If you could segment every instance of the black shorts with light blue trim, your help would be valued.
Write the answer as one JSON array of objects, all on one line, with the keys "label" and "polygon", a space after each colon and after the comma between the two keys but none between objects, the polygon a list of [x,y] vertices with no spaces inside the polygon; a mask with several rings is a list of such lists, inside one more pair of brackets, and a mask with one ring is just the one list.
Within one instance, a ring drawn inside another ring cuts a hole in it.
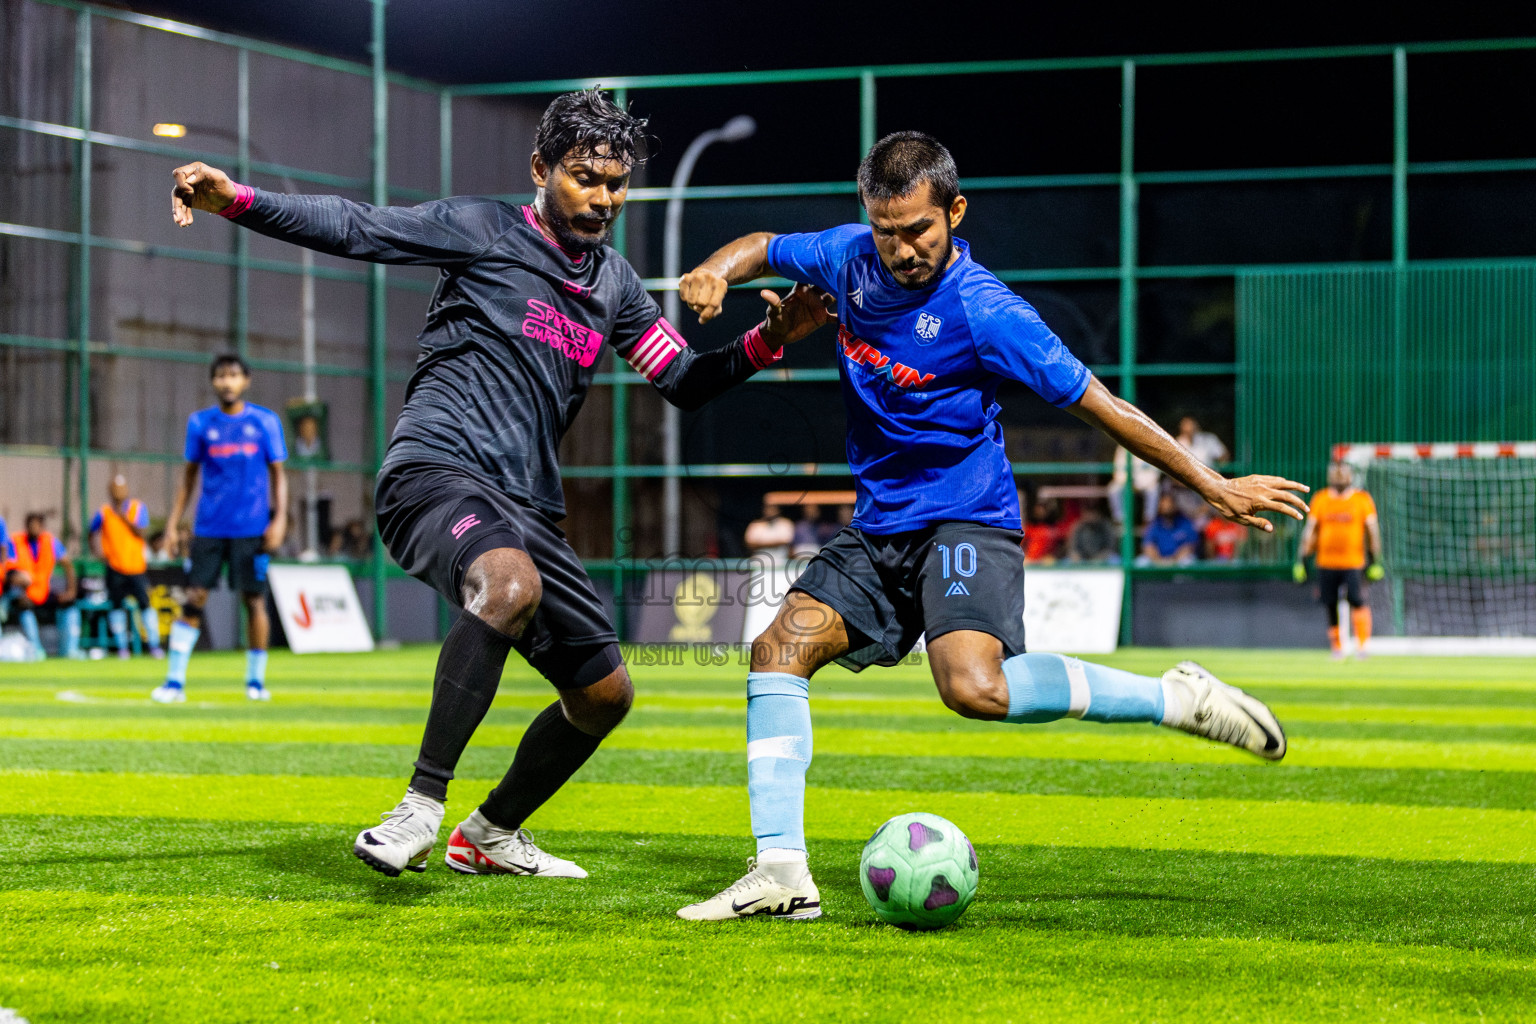
[{"label": "black shorts with light blue trim", "polygon": [[792,586],[831,607],[842,617],[850,639],[850,652],[837,662],[857,672],[870,665],[896,665],[925,634],[929,641],[955,630],[976,630],[999,638],[1006,658],[1025,652],[1022,532],[973,522],[944,522],[915,531],[884,535],[872,534],[846,526],[812,560]]}]

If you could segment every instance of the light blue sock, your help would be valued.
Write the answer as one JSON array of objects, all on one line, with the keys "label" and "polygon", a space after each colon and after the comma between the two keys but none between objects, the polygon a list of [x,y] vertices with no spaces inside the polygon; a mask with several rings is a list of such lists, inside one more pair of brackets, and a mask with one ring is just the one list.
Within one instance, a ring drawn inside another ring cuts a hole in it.
[{"label": "light blue sock", "polygon": [[61,656],[70,657],[77,655],[80,651],[82,624],[82,619],[80,609],[72,606],[61,611],[58,618],[61,635],[60,643],[61,647]]},{"label": "light blue sock", "polygon": [[747,692],[748,783],[752,825],[759,853],[767,849],[806,850],[803,822],[806,773],[813,755],[808,680],[788,673],[753,672],[748,675]]},{"label": "light blue sock", "polygon": [[200,633],[199,629],[178,619],[172,625],[168,644],[169,650],[166,683],[185,686],[188,664]]},{"label": "light blue sock", "polygon": [[255,682],[264,684],[268,655],[266,650],[248,649],[247,654],[247,665],[246,676],[247,682]]},{"label": "light blue sock", "polygon": [[1017,723],[1050,721],[1069,716],[1097,722],[1146,722],[1161,724],[1164,712],[1164,698],[1161,680],[1050,653],[1021,654],[1005,661],[1002,667],[1009,686],[1009,711],[1005,720]]},{"label": "light blue sock", "polygon": [[34,610],[29,608],[19,612],[18,619],[23,634],[38,654],[44,653],[41,642],[38,621]]},{"label": "light blue sock", "polygon": [[128,630],[128,612],[124,609],[114,609],[109,612],[108,619],[110,632],[117,650],[122,651],[127,651],[129,647]]}]

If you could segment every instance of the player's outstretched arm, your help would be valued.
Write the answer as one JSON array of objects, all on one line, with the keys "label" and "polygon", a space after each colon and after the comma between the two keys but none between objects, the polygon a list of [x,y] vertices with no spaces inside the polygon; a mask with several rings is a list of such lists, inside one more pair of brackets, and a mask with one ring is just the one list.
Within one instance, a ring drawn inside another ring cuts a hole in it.
[{"label": "player's outstretched arm", "polygon": [[648,334],[622,354],[635,368],[646,375],[669,402],[685,410],[694,410],[777,360],[783,347],[804,338],[832,318],[825,293],[812,286],[798,285],[784,298],[767,289],[759,294],[769,304],[763,322],[727,346],[702,353],[682,346],[678,340],[676,355],[663,371],[651,372],[663,354],[664,339]]},{"label": "player's outstretched arm", "polygon": [[1083,396],[1067,410],[1105,433],[1122,446],[1192,489],[1227,519],[1271,533],[1274,525],[1257,514],[1262,511],[1278,512],[1302,521],[1309,508],[1296,492],[1310,491],[1305,485],[1278,477],[1258,475],[1229,479],[1199,461],[1139,408],[1111,394],[1097,378],[1092,378]]},{"label": "player's outstretched arm", "polygon": [[775,235],[769,232],[760,232],[738,238],[719,249],[695,269],[682,277],[679,282],[680,299],[699,315],[699,323],[706,323],[719,314],[729,285],[744,283],[771,274],[767,258],[768,243]]},{"label": "player's outstretched arm", "polygon": [[377,207],[330,195],[289,195],[262,191],[235,182],[221,170],[196,161],[173,170],[173,221],[184,228],[192,223],[194,209],[217,214],[259,233],[335,256],[391,264],[449,266],[471,260],[512,224],[505,206],[491,199],[462,198],[434,201],[414,207]]}]

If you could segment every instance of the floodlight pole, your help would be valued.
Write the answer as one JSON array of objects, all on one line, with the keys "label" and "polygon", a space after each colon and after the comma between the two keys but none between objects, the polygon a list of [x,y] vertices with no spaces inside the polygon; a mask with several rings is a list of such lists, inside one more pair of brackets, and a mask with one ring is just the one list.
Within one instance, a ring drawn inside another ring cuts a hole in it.
[{"label": "floodlight pole", "polygon": [[[665,216],[663,276],[674,282],[663,298],[664,316],[675,326],[681,318],[680,297],[675,282],[680,275],[682,215],[685,189],[698,159],[706,148],[717,141],[739,142],[753,135],[757,126],[751,117],[739,114],[720,128],[706,131],[697,136],[686,149],[674,173]],[[668,557],[680,556],[680,480],[678,474],[681,458],[679,409],[667,402],[663,415],[664,464],[667,472],[663,482],[663,554]]]}]

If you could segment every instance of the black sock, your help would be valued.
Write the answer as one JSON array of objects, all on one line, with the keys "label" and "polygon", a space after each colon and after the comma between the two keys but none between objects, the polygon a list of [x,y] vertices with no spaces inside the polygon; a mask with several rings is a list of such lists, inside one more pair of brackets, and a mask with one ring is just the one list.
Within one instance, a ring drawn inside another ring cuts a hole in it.
[{"label": "black sock", "polygon": [[566,719],[560,703],[556,701],[541,712],[524,733],[506,777],[488,795],[480,810],[483,816],[493,824],[504,829],[517,829],[539,807],[544,803],[586,762],[601,743],[601,738],[582,732]]},{"label": "black sock", "polygon": [[431,705],[420,752],[410,786],[418,792],[439,801],[446,800],[447,787],[462,752],[491,705],[513,640],[466,610],[460,614],[443,643],[437,665]]}]

